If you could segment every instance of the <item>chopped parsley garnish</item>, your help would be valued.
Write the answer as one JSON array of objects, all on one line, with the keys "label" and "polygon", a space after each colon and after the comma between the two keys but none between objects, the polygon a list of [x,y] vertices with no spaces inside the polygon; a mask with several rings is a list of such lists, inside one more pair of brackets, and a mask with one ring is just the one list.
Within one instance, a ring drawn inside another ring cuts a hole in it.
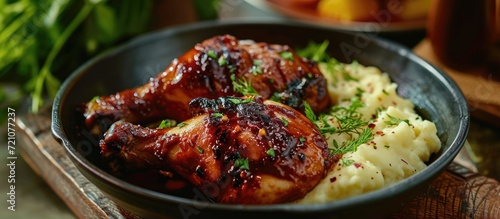
[{"label": "chopped parsley garnish", "polygon": [[174,126],[174,122],[171,120],[162,120],[159,126],[158,125],[158,129],[162,129],[167,128]]},{"label": "chopped parsley garnish", "polygon": [[285,59],[289,60],[293,62],[294,61],[293,54],[293,53],[288,51],[284,51],[280,53],[280,56],[284,59]]},{"label": "chopped parsley garnish", "polygon": [[282,117],[281,119],[283,123],[284,126],[287,127],[289,123],[290,122],[286,119]]},{"label": "chopped parsley garnish", "polygon": [[303,143],[306,141],[306,138],[303,136],[300,136],[299,140],[302,144]]},{"label": "chopped parsley garnish", "polygon": [[391,126],[395,125],[399,125],[399,123],[404,122],[408,124],[410,126],[412,125],[410,124],[408,119],[399,119],[392,116],[388,114],[386,115],[391,119],[388,121],[384,121],[386,124]]},{"label": "chopped parsley garnish", "polygon": [[182,122],[180,123],[179,123],[175,126],[180,127],[182,127],[188,124],[186,122]]},{"label": "chopped parsley garnish", "polygon": [[275,150],[272,148],[270,148],[270,149],[266,151],[266,154],[270,155],[271,157],[275,157]]},{"label": "chopped parsley garnish", "polygon": [[384,145],[385,148],[390,148],[390,146],[388,145]]},{"label": "chopped parsley garnish", "polygon": [[99,96],[94,96],[91,100],[90,102],[94,102],[98,100],[99,98]]},{"label": "chopped parsley garnish", "polygon": [[201,147],[197,147],[197,151],[201,154],[205,153],[204,152],[204,151]]},{"label": "chopped parsley garnish", "polygon": [[352,159],[341,159],[341,164],[344,166],[348,166],[354,163],[356,161]]},{"label": "chopped parsley garnish", "polygon": [[256,66],[260,66],[262,64],[262,60],[258,59],[254,59],[256,60],[253,60],[253,65]]},{"label": "chopped parsley garnish", "polygon": [[222,113],[212,113],[211,115],[217,118],[221,118],[225,115]]},{"label": "chopped parsley garnish", "polygon": [[212,58],[215,59],[217,58],[217,53],[215,51],[211,50],[209,50],[208,52],[207,50],[207,55]]},{"label": "chopped parsley garnish", "polygon": [[235,98],[226,98],[230,101],[235,104],[241,104],[248,103],[252,101],[252,98],[241,99]]},{"label": "chopped parsley garnish", "polygon": [[219,66],[223,66],[227,64],[227,60],[222,56],[220,58],[219,56],[218,62]]},{"label": "chopped parsley garnish", "polygon": [[249,167],[249,163],[248,158],[237,158],[234,163],[234,166],[237,168],[244,170],[248,170],[250,169]]},{"label": "chopped parsley garnish", "polygon": [[251,82],[246,81],[244,78],[239,80],[236,79],[234,74],[233,74],[229,77],[231,78],[234,91],[241,94],[245,96],[254,96],[258,95],[257,91],[251,86]]},{"label": "chopped parsley garnish", "polygon": [[389,94],[384,88],[382,91],[385,95],[389,95]]},{"label": "chopped parsley garnish", "polygon": [[313,78],[313,74],[312,73],[308,73],[307,76],[308,80],[309,79]]},{"label": "chopped parsley garnish", "polygon": [[269,83],[272,83],[270,84],[274,83],[274,79],[269,79]]},{"label": "chopped parsley garnish", "polygon": [[263,70],[259,67],[254,67],[252,70],[252,74],[256,76],[256,75],[264,73],[263,72]]}]

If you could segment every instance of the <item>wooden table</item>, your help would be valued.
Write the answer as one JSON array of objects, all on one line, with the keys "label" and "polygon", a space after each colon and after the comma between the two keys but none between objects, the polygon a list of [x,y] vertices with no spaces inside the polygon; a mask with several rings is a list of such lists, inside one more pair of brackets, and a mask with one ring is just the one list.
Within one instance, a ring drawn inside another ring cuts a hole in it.
[{"label": "wooden table", "polygon": [[[122,208],[109,199],[84,177],[80,173],[71,161],[61,145],[53,137],[50,130],[51,119],[50,114],[50,107],[37,114],[20,115],[16,121],[18,127],[19,145],[22,156],[30,165],[48,184],[55,192],[69,207],[77,217],[84,218],[139,218]],[[401,209],[393,214],[391,218],[500,218],[500,184],[494,179],[485,177],[474,172],[458,163],[467,164],[467,159],[462,159],[463,153],[456,158],[454,163],[433,182],[424,192],[408,203],[404,204]]]}]

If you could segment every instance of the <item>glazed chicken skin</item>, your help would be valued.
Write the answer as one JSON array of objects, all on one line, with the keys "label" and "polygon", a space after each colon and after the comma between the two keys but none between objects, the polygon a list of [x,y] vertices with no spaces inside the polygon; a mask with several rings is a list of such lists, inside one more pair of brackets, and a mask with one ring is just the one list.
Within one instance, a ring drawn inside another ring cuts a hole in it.
[{"label": "glazed chicken skin", "polygon": [[167,118],[180,121],[190,118],[188,103],[198,97],[203,97],[213,99],[224,96],[242,96],[241,92],[236,92],[233,87],[233,82],[249,82],[258,94],[266,99],[273,98],[300,111],[303,107],[303,100],[307,102],[315,112],[319,112],[328,107],[330,102],[326,86],[326,81],[316,64],[298,56],[289,46],[254,42],[249,40],[240,41],[234,37],[229,35],[212,37],[200,43],[183,55],[173,60],[166,70],[141,87],[122,91],[110,96],[101,96],[85,104],[84,109],[85,123],[88,129],[95,127],[107,127],[98,123],[106,120],[109,124],[115,121],[122,120],[134,123],[145,124]]},{"label": "glazed chicken skin", "polygon": [[100,144],[103,158],[109,165],[113,173],[122,176],[130,173],[147,170],[170,171],[175,172],[191,183],[210,199],[220,203],[265,204],[291,202],[302,197],[313,188],[324,176],[337,159],[330,154],[325,139],[308,119],[297,111],[283,104],[257,97],[250,99],[226,97],[213,100],[198,98],[190,102],[190,110],[195,116],[184,122],[182,126],[160,129],[148,128],[121,121],[114,123],[105,135]]}]

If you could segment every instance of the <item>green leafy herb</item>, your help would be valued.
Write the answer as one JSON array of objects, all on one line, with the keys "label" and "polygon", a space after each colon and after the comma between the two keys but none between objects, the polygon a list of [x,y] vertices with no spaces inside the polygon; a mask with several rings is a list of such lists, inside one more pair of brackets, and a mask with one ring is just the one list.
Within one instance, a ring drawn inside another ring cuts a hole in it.
[{"label": "green leafy herb", "polygon": [[204,152],[204,151],[201,147],[197,147],[197,151],[201,154],[205,153]]},{"label": "green leafy herb", "polygon": [[247,170],[251,169],[249,167],[249,163],[248,158],[239,158],[235,160],[234,165],[237,168],[244,170]]},{"label": "green leafy herb", "polygon": [[274,79],[269,79],[269,83],[273,84],[274,83]]},{"label": "green leafy herb", "polygon": [[355,160],[351,159],[341,159],[341,162],[342,166],[349,166],[355,162]]},{"label": "green leafy herb", "polygon": [[208,50],[207,53],[208,56],[214,59],[217,59],[217,53],[216,52],[212,50]]},{"label": "green leafy herb", "polygon": [[388,114],[386,115],[391,119],[388,121],[384,121],[387,125],[394,126],[399,125],[399,123],[404,122],[408,124],[410,126],[412,125],[410,124],[408,119],[399,119],[392,116]]},{"label": "green leafy herb", "polygon": [[231,78],[234,91],[241,94],[245,96],[254,96],[258,95],[258,92],[251,86],[251,82],[247,82],[246,79],[243,78],[239,80],[236,79],[234,74],[233,74],[229,77]]},{"label": "green leafy herb", "polygon": [[280,56],[284,59],[291,60],[289,61],[294,61],[293,54],[293,53],[288,51],[284,51],[280,53]]},{"label": "green leafy herb", "polygon": [[219,56],[218,62],[219,66],[223,66],[227,64],[227,60],[222,56],[220,58]]},{"label": "green leafy herb", "polygon": [[254,59],[256,60],[253,60],[253,65],[256,66],[260,66],[262,64],[262,60],[258,59]]},{"label": "green leafy herb", "polygon": [[305,114],[308,119],[313,122],[316,122],[317,121],[317,117],[316,115],[310,106],[306,101],[303,102],[304,106]]},{"label": "green leafy herb", "polygon": [[385,95],[389,95],[389,94],[384,88],[382,91]]},{"label": "green leafy herb", "polygon": [[368,142],[373,139],[373,135],[370,128],[365,128],[359,135],[358,137],[353,139],[349,141],[343,142],[343,144],[342,145],[338,145],[337,141],[333,139],[333,142],[334,148],[330,150],[331,155],[332,154],[344,154],[348,152],[352,152],[356,151],[359,146]]},{"label": "green leafy herb", "polygon": [[310,42],[305,48],[298,49],[296,50],[298,55],[302,57],[304,57],[316,62],[325,62],[330,59],[330,58],[326,52],[327,47],[328,49],[329,41],[326,40],[321,43]]},{"label": "green leafy herb", "polygon": [[390,148],[390,146],[388,145],[384,145],[385,148]]},{"label": "green leafy herb", "polygon": [[271,157],[275,157],[275,150],[272,148],[270,148],[270,149],[266,151],[266,154],[270,155]]},{"label": "green leafy herb", "polygon": [[283,123],[284,126],[287,127],[289,123],[290,122],[286,119],[282,117],[281,119]]},{"label": "green leafy herb", "polygon": [[0,0],[0,62],[0,81],[8,83],[0,83],[0,96],[5,94],[4,85],[10,86],[15,83],[13,95],[8,94],[1,98],[2,103],[9,105],[17,105],[23,100],[22,96],[31,97],[31,111],[36,113],[46,100],[51,100],[59,89],[60,81],[86,60],[126,39],[147,31],[150,21],[152,0],[143,1],[125,0],[120,2],[101,0],[81,1],[59,0],[26,0],[20,1]]},{"label": "green leafy herb", "polygon": [[171,120],[162,120],[159,126],[158,125],[158,129],[162,129],[172,127],[174,124],[175,123]]},{"label": "green leafy herb", "polygon": [[263,70],[259,67],[254,67],[252,70],[252,74],[256,76],[256,75],[264,73],[263,72]]},{"label": "green leafy herb", "polygon": [[299,140],[302,144],[303,143],[306,141],[306,138],[303,136],[300,136]]},{"label": "green leafy herb", "polygon": [[217,118],[221,118],[225,115],[222,113],[212,113],[211,115]]},{"label": "green leafy herb", "polygon": [[235,104],[243,104],[248,103],[252,101],[252,98],[250,97],[245,99],[232,98],[228,98],[228,100]]},{"label": "green leafy herb", "polygon": [[180,127],[182,127],[188,124],[186,122],[182,122],[180,123],[179,123],[175,126]]},{"label": "green leafy herb", "polygon": [[355,96],[359,98],[361,98],[363,93],[364,93],[364,90],[358,87],[357,86]]}]

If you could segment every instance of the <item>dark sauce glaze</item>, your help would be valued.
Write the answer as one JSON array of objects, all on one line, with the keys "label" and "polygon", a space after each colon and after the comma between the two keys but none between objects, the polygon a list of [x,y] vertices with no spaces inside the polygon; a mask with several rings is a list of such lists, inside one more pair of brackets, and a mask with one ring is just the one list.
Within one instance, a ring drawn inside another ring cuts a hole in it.
[{"label": "dark sauce glaze", "polygon": [[[198,44],[190,50],[176,59],[160,74],[141,87],[122,91],[109,96],[103,96],[84,104],[85,125],[89,128],[95,128],[104,118],[111,123],[115,121],[122,120],[138,124],[145,124],[167,118],[179,121],[191,118],[188,108],[189,102],[195,98],[202,97],[213,99],[224,96],[240,96],[241,94],[234,92],[231,75],[235,75],[236,80],[246,79],[263,98],[268,99],[275,95],[279,97],[280,101],[300,111],[303,107],[303,101],[307,101],[315,112],[320,112],[328,107],[330,103],[325,80],[316,64],[298,56],[289,46],[263,43],[256,43],[252,41],[240,41],[229,35],[212,37]],[[102,132],[109,127],[105,127]]]},{"label": "dark sauce glaze", "polygon": [[190,110],[193,114],[193,119],[185,121],[186,126],[162,129],[150,129],[124,122],[116,122],[107,133],[100,145],[103,157],[109,164],[114,173],[121,176],[136,172],[150,170],[173,171],[188,181],[209,199],[217,202],[228,203],[256,204],[289,202],[301,198],[319,182],[337,159],[329,154],[326,141],[310,121],[297,111],[284,105],[258,97],[249,102],[246,98],[225,97],[212,100],[197,97],[190,104]]}]

